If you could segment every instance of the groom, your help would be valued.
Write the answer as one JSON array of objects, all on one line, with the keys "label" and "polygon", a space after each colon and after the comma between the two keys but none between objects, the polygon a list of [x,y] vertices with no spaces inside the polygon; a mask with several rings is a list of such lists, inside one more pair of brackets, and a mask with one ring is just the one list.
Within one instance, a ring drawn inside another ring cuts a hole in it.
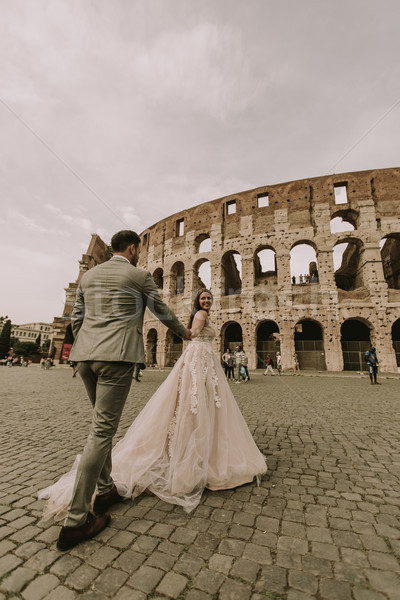
[{"label": "groom", "polygon": [[[150,273],[136,267],[140,252],[140,238],[134,231],[125,230],[115,234],[111,241],[113,256],[110,260],[87,271],[80,281],[71,320],[75,340],[70,356],[71,360],[79,363],[79,373],[82,378],[93,409],[91,428],[78,468],[73,494],[57,545],[60,550],[67,550],[101,532],[110,523],[110,515],[104,513],[109,507],[122,500],[111,478],[111,451],[113,437],[117,429],[122,411],[131,386],[134,364],[145,361],[142,326],[146,306],[172,331],[184,339],[190,339],[190,331],[181,324],[175,315],[162,301]],[[88,511],[97,485],[98,494],[94,502],[94,515]]]}]

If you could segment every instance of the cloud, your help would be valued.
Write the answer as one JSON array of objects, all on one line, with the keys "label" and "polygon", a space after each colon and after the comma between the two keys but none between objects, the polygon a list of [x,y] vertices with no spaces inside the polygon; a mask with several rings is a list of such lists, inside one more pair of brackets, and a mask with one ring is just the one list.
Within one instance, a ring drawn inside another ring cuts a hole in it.
[{"label": "cloud", "polygon": [[142,93],[150,103],[159,104],[184,105],[188,111],[203,111],[210,115],[224,120],[230,115],[242,112],[259,96],[261,88],[266,87],[266,80],[256,79],[240,28],[228,24],[220,25],[204,22],[182,32],[170,31],[157,38],[142,49],[136,57],[133,70]]}]

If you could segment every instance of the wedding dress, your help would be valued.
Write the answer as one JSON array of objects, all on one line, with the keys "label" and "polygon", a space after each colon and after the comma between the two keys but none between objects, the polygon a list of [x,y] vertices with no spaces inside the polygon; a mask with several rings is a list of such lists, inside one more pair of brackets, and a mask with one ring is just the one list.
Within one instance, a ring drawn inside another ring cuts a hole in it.
[{"label": "wedding dress", "polygon": [[[190,341],[169,375],[154,394],[132,424],[121,441],[117,443],[112,452],[112,477],[120,495],[133,499],[146,489],[166,502],[181,505],[186,512],[190,512],[199,504],[204,488],[215,490],[231,489],[260,478],[267,470],[265,459],[257,447],[230,389],[218,357],[211,345],[216,333],[211,324],[201,324],[201,332]],[[76,471],[79,461],[78,456],[71,471],[54,484],[39,493],[39,498],[49,498],[45,511],[45,518],[64,518],[72,493]]]}]

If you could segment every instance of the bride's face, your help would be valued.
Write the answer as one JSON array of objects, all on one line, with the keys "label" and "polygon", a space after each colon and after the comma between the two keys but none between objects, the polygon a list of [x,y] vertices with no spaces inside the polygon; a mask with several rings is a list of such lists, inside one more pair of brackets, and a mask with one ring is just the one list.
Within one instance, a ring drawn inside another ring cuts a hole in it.
[{"label": "bride's face", "polygon": [[212,305],[212,299],[211,295],[207,292],[203,292],[200,296],[199,298],[199,302],[200,308],[209,312],[210,309]]}]

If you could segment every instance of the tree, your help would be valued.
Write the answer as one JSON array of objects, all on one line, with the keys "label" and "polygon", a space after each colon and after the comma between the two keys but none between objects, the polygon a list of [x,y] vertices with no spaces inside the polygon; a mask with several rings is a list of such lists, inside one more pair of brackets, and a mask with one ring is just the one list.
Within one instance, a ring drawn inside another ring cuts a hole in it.
[{"label": "tree", "polygon": [[39,333],[36,338],[35,342],[40,348],[41,344],[41,333]]},{"label": "tree", "polygon": [[5,320],[0,335],[0,358],[6,357],[8,353],[10,348],[11,330],[11,320]]},{"label": "tree", "polygon": [[39,347],[36,343],[24,341],[18,341],[13,347],[13,353],[19,355],[23,356],[27,356],[38,353]]},{"label": "tree", "polygon": [[42,349],[44,350],[48,350],[50,346],[50,339],[48,339],[44,341],[42,345]]}]

